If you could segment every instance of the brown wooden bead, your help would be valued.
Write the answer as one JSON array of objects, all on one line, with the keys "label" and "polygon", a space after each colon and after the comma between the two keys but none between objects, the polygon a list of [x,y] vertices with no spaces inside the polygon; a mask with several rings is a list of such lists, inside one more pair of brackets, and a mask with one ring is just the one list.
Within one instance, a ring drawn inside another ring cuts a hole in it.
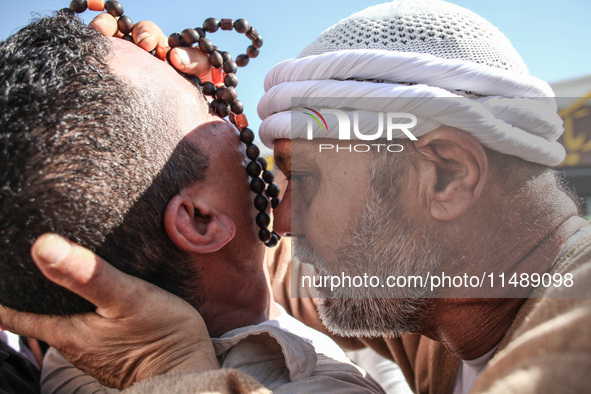
[{"label": "brown wooden bead", "polygon": [[209,18],[204,21],[203,25],[203,29],[208,32],[212,33],[216,32],[219,28],[220,24],[218,20],[214,18]]},{"label": "brown wooden bead", "polygon": [[248,145],[248,144],[252,144],[254,141],[255,136],[253,131],[251,129],[247,128],[243,128],[241,131],[240,136],[240,140],[244,143]]},{"label": "brown wooden bead", "polygon": [[230,31],[233,29],[233,25],[234,23],[232,19],[229,19],[225,18],[220,20],[220,26],[222,30],[226,31]]},{"label": "brown wooden bead", "polygon": [[257,224],[260,228],[266,228],[269,226],[270,222],[270,215],[265,212],[259,212],[257,215],[255,220]]},{"label": "brown wooden bead", "polygon": [[130,34],[133,28],[133,23],[131,19],[127,16],[126,15],[122,15],[118,20],[117,22],[118,28],[119,31],[124,34]]},{"label": "brown wooden bead", "polygon": [[85,0],[72,0],[69,6],[70,10],[75,12],[76,13],[81,13],[87,10],[87,1]]},{"label": "brown wooden bead", "polygon": [[271,171],[265,170],[262,177],[265,182],[269,184],[273,183],[274,179],[274,175]]},{"label": "brown wooden bead", "polygon": [[217,89],[215,96],[216,99],[222,101],[224,96],[224,91],[225,93],[226,87],[224,86],[222,86]]},{"label": "brown wooden bead", "polygon": [[250,58],[256,58],[259,54],[259,49],[252,45],[247,48],[247,56]]},{"label": "brown wooden bead", "polygon": [[104,11],[104,1],[102,0],[87,0],[87,5],[89,10],[94,11]]},{"label": "brown wooden bead", "polygon": [[266,211],[270,203],[268,198],[265,196],[261,194],[260,194],[256,196],[254,200],[254,204],[255,208],[259,211]]},{"label": "brown wooden bead", "polygon": [[224,84],[228,87],[236,87],[238,84],[238,80],[237,76],[233,73],[229,73],[225,75],[224,80]]},{"label": "brown wooden bead", "polygon": [[257,145],[251,144],[251,145],[247,147],[246,152],[247,157],[252,160],[257,160],[260,154],[260,150]]},{"label": "brown wooden bead", "polygon": [[262,47],[263,44],[263,40],[261,36],[258,36],[256,39],[252,40],[252,44],[255,48],[259,48]]},{"label": "brown wooden bead", "polygon": [[264,192],[265,188],[265,183],[261,178],[257,177],[253,178],[250,184],[250,188],[253,192],[257,194],[261,194]]},{"label": "brown wooden bead", "polygon": [[213,47],[214,51],[220,52],[221,54],[221,48],[218,48],[220,47],[214,45]]},{"label": "brown wooden bead", "polygon": [[260,163],[263,170],[264,171],[268,170],[267,169],[268,164],[265,158],[261,157],[260,157],[256,160]]},{"label": "brown wooden bead", "polygon": [[251,27],[247,33],[246,32],[246,36],[250,39],[253,40],[257,39],[257,38],[259,35],[257,31],[257,30],[252,27]]},{"label": "brown wooden bead", "polygon": [[214,51],[212,42],[209,39],[205,38],[201,38],[199,41],[199,47],[202,52],[209,54],[213,52]]},{"label": "brown wooden bead", "polygon": [[210,54],[210,58],[209,58],[211,66],[214,67],[218,68],[222,66],[223,62],[223,60],[222,56],[219,52],[215,51]]},{"label": "brown wooden bead", "polygon": [[200,36],[200,38],[205,38],[206,36],[206,31],[201,27],[195,27],[194,30],[196,30]]},{"label": "brown wooden bead", "polygon": [[133,37],[129,34],[127,34],[122,37],[123,39],[132,43],[134,43]]},{"label": "brown wooden bead", "polygon": [[235,100],[231,105],[231,111],[237,115],[239,115],[243,113],[244,106],[242,102],[239,100]]},{"label": "brown wooden bead", "polygon": [[236,62],[235,62],[231,60],[224,62],[224,63],[222,67],[225,73],[236,73],[237,71],[237,67]]},{"label": "brown wooden bead", "polygon": [[271,207],[274,209],[276,209],[279,205],[281,201],[281,199],[279,198],[272,198],[271,201]]},{"label": "brown wooden bead", "polygon": [[221,102],[217,105],[216,112],[216,114],[221,117],[223,118],[229,115],[229,109],[227,105],[225,103]]},{"label": "brown wooden bead", "polygon": [[229,118],[231,123],[235,125],[236,121],[235,120],[235,116],[236,116],[231,110],[230,108],[231,113],[230,111]]},{"label": "brown wooden bead", "polygon": [[206,95],[211,96],[215,94],[216,92],[216,88],[214,84],[210,82],[205,82],[201,85],[203,85],[203,94]]},{"label": "brown wooden bead", "polygon": [[124,9],[120,2],[115,0],[109,0],[105,2],[105,11],[114,17],[119,17],[123,15],[124,13]]},{"label": "brown wooden bead", "polygon": [[235,88],[230,86],[231,87],[226,87],[226,88],[223,93],[223,98],[225,102],[229,105],[233,103],[237,98],[237,92]]},{"label": "brown wooden bead", "polygon": [[243,34],[249,31],[250,30],[250,26],[248,22],[244,19],[240,18],[241,19],[237,19],[234,23],[234,29],[239,33]]},{"label": "brown wooden bead", "polygon": [[266,193],[268,197],[275,198],[279,196],[280,190],[277,184],[273,183],[271,183],[267,188]]},{"label": "brown wooden bead", "polygon": [[170,46],[172,48],[178,47],[182,46],[183,42],[181,35],[178,33],[172,33],[168,38],[168,46]]},{"label": "brown wooden bead", "polygon": [[[247,174],[252,177],[258,177],[262,170],[260,164],[255,160],[249,163],[246,168]],[[255,201],[255,205],[256,207],[256,203]]]},{"label": "brown wooden bead", "polygon": [[278,242],[280,238],[277,234],[273,232],[271,235],[271,239],[267,242],[264,245],[270,248],[277,246]]},{"label": "brown wooden bead", "polygon": [[222,56],[224,62],[231,60],[232,60],[232,58],[231,54],[225,51],[220,51],[220,53]]},{"label": "brown wooden bead", "polygon": [[236,61],[237,62],[235,62],[238,67],[245,67],[249,62],[249,58],[247,55],[243,54],[242,54],[238,56],[237,55]]},{"label": "brown wooden bead", "polygon": [[266,242],[270,241],[272,236],[271,231],[266,228],[262,229],[260,229],[259,234],[259,239],[264,243],[268,243]]},{"label": "brown wooden bead", "polygon": [[194,29],[186,28],[188,29],[184,29],[181,33],[182,40],[186,43],[191,45],[199,41],[200,37],[199,33]]}]

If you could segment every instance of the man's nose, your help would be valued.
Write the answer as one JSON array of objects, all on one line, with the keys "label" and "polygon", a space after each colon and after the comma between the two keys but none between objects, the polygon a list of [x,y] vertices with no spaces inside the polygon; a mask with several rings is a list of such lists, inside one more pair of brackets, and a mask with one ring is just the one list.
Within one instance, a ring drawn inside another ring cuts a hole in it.
[{"label": "man's nose", "polygon": [[291,190],[287,189],[278,207],[275,209],[274,214],[273,230],[279,235],[283,237],[287,236],[298,235],[303,233],[299,220],[297,220],[295,215],[292,221],[292,214]]}]

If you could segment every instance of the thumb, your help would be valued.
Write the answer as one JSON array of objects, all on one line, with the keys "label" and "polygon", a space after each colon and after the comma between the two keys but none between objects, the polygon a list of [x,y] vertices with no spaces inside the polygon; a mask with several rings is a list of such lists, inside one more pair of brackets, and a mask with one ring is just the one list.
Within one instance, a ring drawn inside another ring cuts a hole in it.
[{"label": "thumb", "polygon": [[211,81],[211,67],[209,61],[209,57],[196,47],[191,48],[189,47],[177,47],[171,50],[170,58],[172,65],[178,70],[185,73],[199,77],[203,81]]},{"label": "thumb", "polygon": [[79,245],[75,244],[56,234],[44,234],[36,240],[31,250],[32,257],[40,270],[46,277],[55,283],[81,296],[98,307],[97,314],[114,319],[128,316],[134,309],[138,302],[137,297],[138,292],[146,290],[150,285],[146,282],[126,274],[118,270],[91,251]]}]

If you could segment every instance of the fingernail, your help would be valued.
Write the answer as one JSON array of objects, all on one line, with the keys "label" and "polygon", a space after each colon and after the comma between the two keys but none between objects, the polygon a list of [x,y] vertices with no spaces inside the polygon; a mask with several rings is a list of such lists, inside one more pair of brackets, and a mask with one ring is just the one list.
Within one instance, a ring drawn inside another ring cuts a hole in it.
[{"label": "fingernail", "polygon": [[37,257],[43,260],[50,265],[55,265],[60,263],[68,256],[73,246],[64,238],[56,234],[46,234],[39,238],[36,244],[35,253]]},{"label": "fingernail", "polygon": [[149,37],[151,37],[150,33],[146,32],[142,32],[138,37],[138,44],[142,42],[145,39]]},{"label": "fingernail", "polygon": [[176,51],[181,60],[182,64],[185,65],[185,66],[190,64],[190,59],[187,51],[183,49],[177,48],[177,50]]}]

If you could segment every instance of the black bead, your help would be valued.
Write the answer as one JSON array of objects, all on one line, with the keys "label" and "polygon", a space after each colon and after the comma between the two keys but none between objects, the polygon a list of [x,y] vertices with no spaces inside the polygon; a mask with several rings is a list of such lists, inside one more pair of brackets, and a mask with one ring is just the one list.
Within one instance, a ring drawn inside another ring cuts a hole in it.
[{"label": "black bead", "polygon": [[211,96],[215,94],[216,92],[216,88],[214,84],[210,82],[204,82],[203,85],[203,94],[206,95]]},{"label": "black bead", "polygon": [[188,29],[184,29],[181,33],[182,40],[186,43],[191,45],[199,41],[200,37],[201,38],[199,34],[195,29],[187,28]]},{"label": "black bead", "polygon": [[216,95],[215,93],[215,98],[219,101],[223,101],[224,93],[226,89],[226,87],[224,86],[220,86],[222,87],[217,88]]},{"label": "black bead", "polygon": [[133,23],[130,17],[124,15],[119,18],[117,22],[118,28],[119,31],[124,34],[130,34],[133,28]]},{"label": "black bead", "polygon": [[267,241],[271,240],[271,231],[266,228],[262,229],[260,229],[259,234],[259,239],[264,243],[269,242]]},{"label": "black bead", "polygon": [[237,98],[237,93],[235,88],[230,86],[231,87],[226,87],[225,91],[223,93],[223,97],[224,101],[228,104],[232,104]]},{"label": "black bead", "polygon": [[277,234],[273,233],[271,234],[271,238],[267,243],[266,241],[265,245],[270,248],[274,247],[278,244],[279,238],[279,237]]},{"label": "black bead", "polygon": [[274,180],[274,175],[271,171],[265,170],[262,177],[265,182],[269,184],[272,184]]},{"label": "black bead", "polygon": [[249,176],[253,177],[257,177],[261,173],[262,169],[260,165],[257,161],[252,161],[247,165],[246,170]]},{"label": "black bead", "polygon": [[201,27],[195,27],[194,30],[196,30],[200,36],[200,38],[205,38],[206,36],[206,31]]},{"label": "black bead", "polygon": [[249,58],[247,55],[243,54],[242,54],[238,56],[237,55],[236,61],[237,62],[235,62],[238,67],[245,67],[249,62]]},{"label": "black bead", "polygon": [[70,10],[75,12],[76,13],[81,13],[87,10],[87,1],[85,0],[72,0],[69,6]]},{"label": "black bead", "polygon": [[134,43],[133,37],[131,35],[127,34],[122,37],[123,39],[132,43]]},{"label": "black bead", "polygon": [[272,198],[271,201],[271,205],[273,209],[276,209],[279,205],[281,201],[281,199],[279,198]]},{"label": "black bead", "polygon": [[105,11],[114,17],[119,17],[123,15],[124,13],[124,9],[122,5],[118,1],[114,0],[109,0],[105,2]]},{"label": "black bead", "polygon": [[214,51],[212,42],[208,39],[204,38],[201,38],[199,41],[199,47],[202,52],[209,54],[213,52]]},{"label": "black bead", "polygon": [[214,51],[221,52],[219,53],[223,52],[221,50],[221,48],[218,48],[220,47],[214,45],[213,47]]},{"label": "black bead", "polygon": [[247,56],[250,58],[256,58],[259,54],[259,49],[255,47],[252,45],[250,45],[247,49]]},{"label": "black bead", "polygon": [[230,74],[226,74],[224,78],[224,84],[228,87],[236,87],[238,83],[238,79],[237,76],[233,73],[228,73]]},{"label": "black bead", "polygon": [[222,51],[220,52],[222,56],[224,62],[231,60],[232,60],[232,57],[230,53],[225,51]]},{"label": "black bead", "polygon": [[231,60],[225,62],[222,67],[225,73],[236,73],[237,71],[237,67],[236,62],[235,62]]},{"label": "black bead", "polygon": [[250,184],[250,188],[253,192],[257,194],[261,194],[264,192],[265,188],[265,183],[262,179],[258,177],[254,177],[251,182]]},{"label": "black bead", "polygon": [[241,130],[240,135],[240,139],[243,143],[248,144],[252,144],[254,141],[255,136],[253,131],[250,129],[246,127]]},{"label": "black bead", "polygon": [[254,204],[255,208],[259,211],[266,211],[269,205],[269,201],[267,197],[261,194],[260,194],[256,196],[254,200]]},{"label": "black bead", "polygon": [[218,20],[214,18],[209,18],[204,21],[203,25],[203,29],[208,32],[212,33],[216,32],[219,28],[220,24]]},{"label": "black bead", "polygon": [[210,54],[210,62],[211,66],[217,68],[221,67],[223,63],[223,59],[221,54],[219,52],[215,51]]},{"label": "black bead", "polygon": [[231,104],[231,108],[232,112],[238,115],[243,113],[244,106],[242,102],[240,100],[236,100]]},{"label": "black bead", "polygon": [[216,112],[216,114],[221,117],[223,118],[229,115],[229,109],[227,105],[225,103],[221,102],[217,105]]},{"label": "black bead", "polygon": [[250,29],[250,25],[249,24],[246,20],[241,18],[241,19],[236,20],[234,23],[234,27],[235,31],[242,34],[247,32]]},{"label": "black bead", "polygon": [[262,47],[263,44],[263,40],[261,36],[258,36],[256,39],[252,40],[252,44],[255,48],[259,48]]},{"label": "black bead", "polygon": [[268,164],[265,158],[261,157],[260,157],[256,160],[260,163],[263,170],[264,171],[268,170],[267,169]]},{"label": "black bead", "polygon": [[275,198],[279,196],[280,190],[277,184],[273,183],[272,183],[268,185],[266,192],[267,196],[271,198]]},{"label": "black bead", "polygon": [[270,223],[270,216],[265,212],[259,212],[256,217],[256,221],[257,225],[261,228],[267,228]]},{"label": "black bead", "polygon": [[246,34],[246,35],[249,39],[254,40],[258,38],[256,37],[259,37],[257,30],[252,27],[251,27],[247,33]]},{"label": "black bead", "polygon": [[217,106],[222,102],[220,101],[215,99],[211,101],[209,105],[211,110],[213,113],[217,113]]},{"label": "black bead", "polygon": [[178,47],[182,46],[184,42],[183,41],[181,35],[178,33],[172,33],[168,38],[168,46],[170,46],[172,48]]},{"label": "black bead", "polygon": [[166,61],[170,64],[172,64],[170,56],[171,56],[172,49],[169,49],[166,54]]},{"label": "black bead", "polygon": [[247,157],[252,160],[256,160],[259,157],[260,153],[259,147],[251,143],[251,145],[247,147],[246,152]]}]

